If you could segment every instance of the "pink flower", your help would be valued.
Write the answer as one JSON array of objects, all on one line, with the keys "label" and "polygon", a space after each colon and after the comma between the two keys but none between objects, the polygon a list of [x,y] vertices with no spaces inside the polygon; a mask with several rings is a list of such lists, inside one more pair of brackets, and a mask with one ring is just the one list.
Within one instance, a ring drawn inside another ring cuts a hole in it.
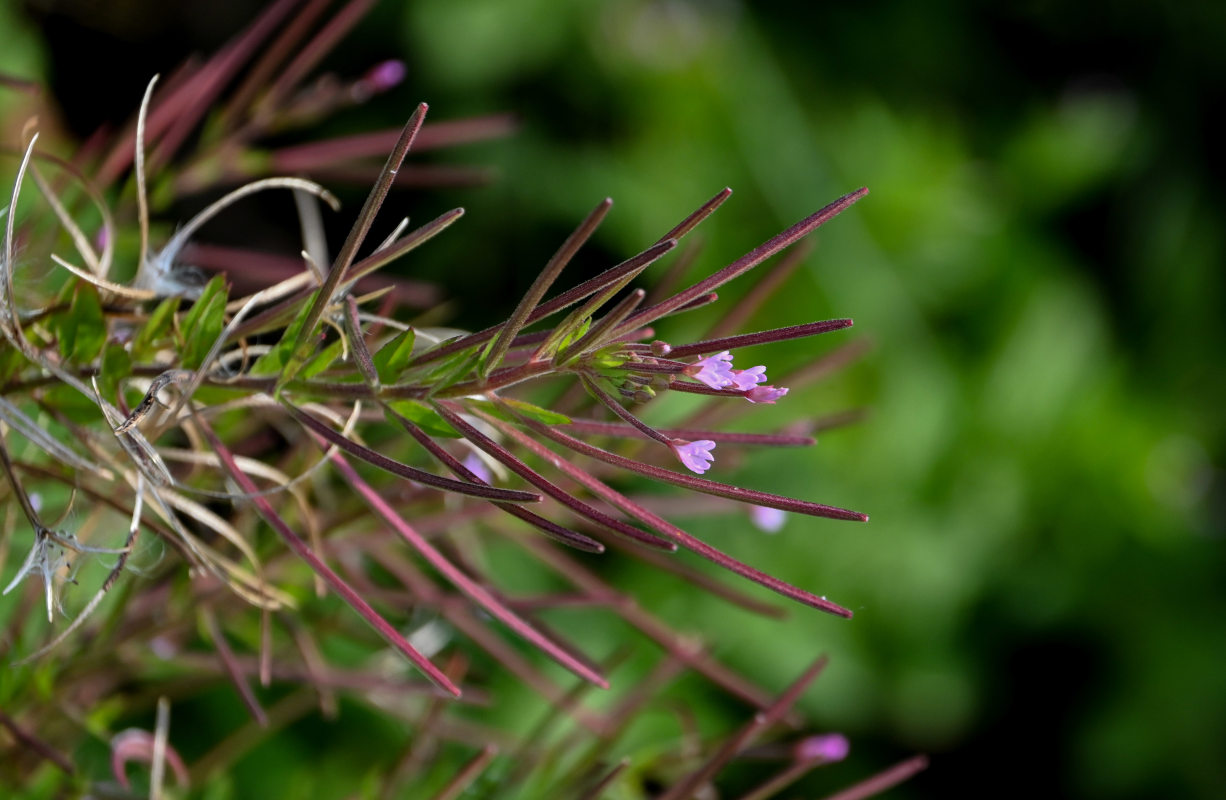
[{"label": "pink flower", "polygon": [[753,389],[757,384],[764,383],[767,379],[765,366],[756,366],[746,370],[733,370],[732,375],[733,381],[736,389],[744,391]]},{"label": "pink flower", "polygon": [[689,441],[681,439],[675,439],[669,445],[677,457],[685,467],[698,474],[702,474],[707,471],[714,458],[710,451],[714,449],[716,442],[709,440]]},{"label": "pink flower", "polygon": [[476,476],[478,480],[487,484],[493,484],[493,477],[489,469],[483,460],[475,452],[470,452],[464,459],[462,463],[466,468]]},{"label": "pink flower", "polygon": [[789,390],[786,388],[778,388],[771,386],[756,386],[748,391],[745,398],[751,403],[774,404],[779,398],[787,394]]},{"label": "pink flower", "polygon": [[786,522],[787,512],[780,509],[757,505],[752,505],[749,509],[750,519],[754,526],[766,533],[777,533]]},{"label": "pink flower", "polygon": [[377,92],[387,91],[400,83],[405,78],[406,68],[404,62],[397,60],[387,60],[377,64],[369,70],[362,80],[367,83],[372,91]]},{"label": "pink flower", "polygon": [[687,368],[685,372],[711,388],[716,389],[722,389],[735,384],[734,374],[731,366],[732,362],[732,357],[729,351],[724,351],[715,355],[706,357]]},{"label": "pink flower", "polygon": [[848,740],[842,734],[832,733],[823,735],[816,735],[805,738],[796,746],[796,753],[797,759],[802,761],[819,760],[826,762],[835,762],[843,760],[849,754],[850,746]]}]

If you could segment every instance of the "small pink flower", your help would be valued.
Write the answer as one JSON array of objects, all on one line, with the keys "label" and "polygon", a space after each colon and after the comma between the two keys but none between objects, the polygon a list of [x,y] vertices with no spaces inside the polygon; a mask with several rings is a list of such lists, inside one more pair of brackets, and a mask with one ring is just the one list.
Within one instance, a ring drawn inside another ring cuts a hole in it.
[{"label": "small pink flower", "polygon": [[687,368],[685,372],[711,388],[716,389],[722,389],[734,385],[735,380],[732,368],[732,357],[729,351],[724,351],[715,355],[706,357]]},{"label": "small pink flower", "polygon": [[669,444],[674,453],[684,466],[698,474],[702,474],[707,471],[714,458],[710,451],[714,449],[716,442],[709,440],[689,441],[681,439],[675,439]]},{"label": "small pink flower", "polygon": [[843,760],[849,754],[850,746],[848,740],[842,734],[832,733],[823,735],[816,735],[805,738],[796,746],[796,756],[798,760],[803,761],[820,760],[824,762],[835,762]]},{"label": "small pink flower", "polygon": [[749,509],[750,519],[754,526],[766,533],[777,533],[786,522],[787,512],[780,509],[757,505],[752,505]]},{"label": "small pink flower", "polygon": [[745,396],[748,401],[752,403],[773,404],[781,397],[787,394],[789,389],[781,387],[777,388],[772,386],[757,386],[749,390]]},{"label": "small pink flower", "polygon": [[387,91],[400,83],[405,78],[406,68],[404,62],[394,59],[381,62],[370,69],[363,78],[364,82],[368,84],[370,89],[375,92]]},{"label": "small pink flower", "polygon": [[493,477],[490,470],[483,460],[475,452],[470,452],[464,459],[462,464],[482,482],[493,485]]},{"label": "small pink flower", "polygon": [[764,383],[767,379],[765,366],[756,366],[746,370],[733,370],[732,375],[733,381],[736,389],[744,391],[751,390],[758,384]]}]

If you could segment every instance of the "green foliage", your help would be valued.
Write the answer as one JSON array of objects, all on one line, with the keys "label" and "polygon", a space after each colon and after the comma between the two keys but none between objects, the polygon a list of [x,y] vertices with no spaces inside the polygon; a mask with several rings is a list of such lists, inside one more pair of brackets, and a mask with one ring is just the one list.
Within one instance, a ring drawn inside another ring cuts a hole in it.
[{"label": "green foliage", "polygon": [[432,393],[438,393],[450,388],[460,381],[470,376],[480,362],[484,349],[474,347],[463,350],[440,360],[422,369],[414,369],[411,374],[415,383],[430,385]]},{"label": "green foliage", "polygon": [[[565,415],[528,402],[509,397],[502,399],[504,403],[519,414],[530,419],[550,425],[569,424],[572,420]],[[492,415],[510,422],[517,422],[515,414],[510,413],[497,404],[483,401],[474,401],[474,405],[480,407]]]},{"label": "green foliage", "polygon": [[159,345],[166,334],[170,331],[173,324],[173,319],[180,302],[179,297],[170,297],[161,301],[155,308],[134,338],[132,346],[132,354],[138,358],[148,358]]},{"label": "green foliage", "polygon": [[133,365],[133,356],[126,348],[117,343],[108,343],[103,353],[99,373],[98,382],[100,391],[104,397],[114,397],[118,385],[130,376]]},{"label": "green foliage", "polygon": [[416,339],[415,329],[410,328],[398,334],[371,356],[379,379],[383,384],[392,384],[396,382],[398,376],[405,368],[411,360]]},{"label": "green foliage", "polygon": [[459,434],[435,411],[425,404],[410,400],[398,400],[387,402],[388,407],[397,413],[415,423],[427,433],[433,436],[441,436],[451,438],[458,438]]},{"label": "green foliage", "polygon": [[228,298],[228,290],[224,276],[218,274],[206,284],[199,297],[185,316],[180,325],[182,368],[193,369],[199,367],[221,333],[225,323],[225,308]]},{"label": "green foliage", "polygon": [[285,329],[276,345],[260,357],[251,368],[252,373],[256,375],[276,375],[288,364],[293,351],[297,337],[305,324],[316,293],[312,293],[302,304],[290,325]]},{"label": "green foliage", "polygon": [[8,382],[26,363],[25,356],[15,348],[5,347],[0,349],[0,381]]},{"label": "green foliage", "polygon": [[73,363],[88,363],[94,360],[101,351],[107,336],[107,325],[96,290],[91,285],[83,284],[78,286],[68,310],[57,317],[56,331],[59,341],[59,349],[62,357]]},{"label": "green foliage", "polygon": [[344,343],[339,339],[333,341],[308,360],[304,365],[298,376],[305,380],[316,376],[323,372],[333,365],[342,352]]}]

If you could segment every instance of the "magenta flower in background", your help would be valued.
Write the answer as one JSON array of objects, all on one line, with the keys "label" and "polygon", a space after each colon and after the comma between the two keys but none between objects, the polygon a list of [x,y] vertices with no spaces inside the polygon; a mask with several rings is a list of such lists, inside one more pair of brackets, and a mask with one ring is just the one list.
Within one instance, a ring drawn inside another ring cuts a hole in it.
[{"label": "magenta flower in background", "polygon": [[752,505],[749,509],[749,514],[752,524],[760,530],[766,533],[777,533],[786,522],[787,512],[779,509],[757,505]]},{"label": "magenta flower in background", "polygon": [[773,404],[781,397],[787,394],[789,390],[783,387],[763,386],[758,386],[749,390],[745,396],[748,401],[752,403]]},{"label": "magenta flower in background", "polygon": [[474,474],[483,482],[489,484],[493,484],[493,477],[491,471],[482,459],[475,452],[470,452],[464,459],[462,463],[464,467]]},{"label": "magenta flower in background", "polygon": [[717,444],[710,440],[687,441],[680,439],[675,439],[669,445],[685,467],[698,474],[705,473],[715,458],[711,452]]},{"label": "magenta flower in background", "polygon": [[809,736],[799,742],[796,748],[797,759],[802,761],[819,760],[826,762],[835,762],[843,760],[849,754],[850,746],[846,737],[839,733]]},{"label": "magenta flower in background", "polygon": [[686,373],[713,389],[720,389],[732,386],[736,381],[732,367],[732,357],[729,351],[725,350],[715,355],[703,358],[687,369]]},{"label": "magenta flower in background", "polygon": [[370,69],[363,78],[364,82],[368,84],[370,89],[376,92],[386,91],[396,86],[402,82],[407,72],[404,62],[394,59],[381,62]]}]

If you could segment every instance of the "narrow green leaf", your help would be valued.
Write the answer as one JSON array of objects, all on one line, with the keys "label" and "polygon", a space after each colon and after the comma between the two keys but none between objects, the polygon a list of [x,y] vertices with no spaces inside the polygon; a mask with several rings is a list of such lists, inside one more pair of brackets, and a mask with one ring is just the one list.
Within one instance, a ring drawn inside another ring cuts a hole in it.
[{"label": "narrow green leaf", "polygon": [[5,347],[0,349],[0,382],[6,382],[16,375],[20,369],[28,363],[24,355],[17,348]]},{"label": "narrow green leaf", "polygon": [[412,356],[416,338],[416,333],[411,327],[397,336],[380,348],[373,356],[373,361],[378,375],[381,382],[387,384],[395,383],[397,377],[406,367]]},{"label": "narrow green leaf", "polygon": [[304,298],[298,314],[285,330],[279,342],[252,365],[251,374],[259,376],[276,374],[282,371],[293,350],[296,339],[309,314],[316,291]]},{"label": "narrow green leaf", "polygon": [[199,297],[188,311],[182,322],[182,328],[191,335],[200,323],[208,308],[218,296],[225,298],[227,291],[223,275],[215,275],[204,287]]},{"label": "narrow green leaf", "polygon": [[117,343],[108,343],[103,352],[100,373],[98,377],[100,391],[104,397],[113,397],[119,382],[125,379],[132,373],[132,357],[124,347]]},{"label": "narrow green leaf", "polygon": [[99,413],[98,407],[90,398],[85,396],[74,387],[61,383],[48,386],[42,393],[42,398],[48,407],[52,407],[64,415],[69,421],[82,424],[89,424],[97,421]]},{"label": "narrow green leaf", "polygon": [[88,363],[93,361],[101,351],[106,339],[107,327],[96,289],[91,285],[82,283],[77,287],[69,310],[58,318],[58,332],[60,352],[63,358],[74,363]]},{"label": "narrow green leaf", "polygon": [[312,378],[330,367],[342,352],[342,342],[338,338],[326,347],[304,365],[299,377],[304,380]]},{"label": "narrow green leaf", "polygon": [[549,425],[570,424],[572,419],[562,414],[524,401],[503,397],[502,401],[520,413],[529,418]]},{"label": "narrow green leaf", "polygon": [[460,434],[456,431],[432,408],[413,400],[399,400],[387,403],[389,408],[404,417],[410,420],[430,435],[454,438],[459,438]]},{"label": "narrow green leaf", "polygon": [[560,324],[541,347],[541,358],[552,359],[556,353],[562,352],[574,342],[583,337],[591,327],[592,317],[584,315],[577,317],[571,315]]},{"label": "narrow green leaf", "polygon": [[200,366],[224,327],[225,308],[228,298],[228,291],[223,275],[217,275],[206,285],[199,298],[183,319],[181,329],[184,339],[182,354],[182,364],[184,369],[194,369]]},{"label": "narrow green leaf", "polygon": [[397,376],[396,385],[412,384],[429,386],[432,394],[448,387],[469,375],[481,357],[480,345],[470,348],[454,353],[442,361],[419,367],[411,367]]},{"label": "narrow green leaf", "polygon": [[450,365],[449,369],[436,370],[429,379],[431,396],[457,383],[472,372],[481,358],[481,353],[473,351],[443,362],[444,367]]},{"label": "narrow green leaf", "polygon": [[611,379],[620,379],[619,370],[627,363],[628,358],[622,345],[614,343],[604,347],[587,356],[586,365],[596,370],[602,375]]},{"label": "narrow green leaf", "polygon": [[162,301],[154,310],[144,325],[134,338],[132,345],[132,352],[139,359],[146,355],[153,349],[155,344],[170,330],[172,319],[179,306],[180,297],[169,297]]},{"label": "narrow green leaf", "polygon": [[476,368],[479,374],[488,376],[489,370],[486,366],[493,353],[495,347],[501,339],[496,337],[487,342],[484,347],[482,347],[476,364]]}]

